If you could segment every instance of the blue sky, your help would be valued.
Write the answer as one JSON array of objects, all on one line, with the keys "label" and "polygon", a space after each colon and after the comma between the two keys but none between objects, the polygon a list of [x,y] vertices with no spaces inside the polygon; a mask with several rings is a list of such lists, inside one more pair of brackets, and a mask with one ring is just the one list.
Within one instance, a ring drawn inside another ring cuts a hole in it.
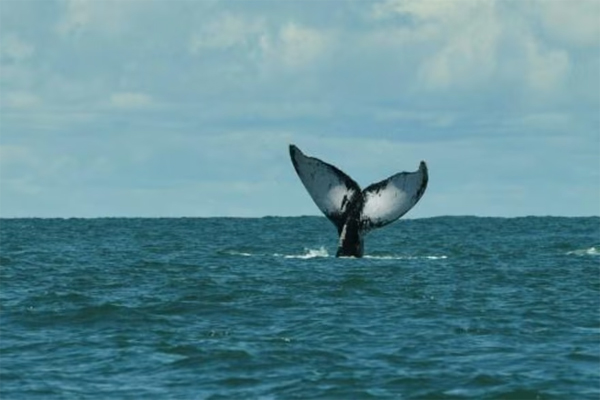
[{"label": "blue sky", "polygon": [[600,2],[596,1],[322,1],[309,4],[298,1],[218,1],[88,0],[34,1],[0,0],[0,217],[209,216],[316,215],[320,214],[292,169],[287,146],[294,142],[305,152],[337,165],[364,186],[398,172],[416,170],[420,160],[426,160],[431,174],[427,192],[407,218],[447,215],[511,216],[536,215],[600,215]]}]

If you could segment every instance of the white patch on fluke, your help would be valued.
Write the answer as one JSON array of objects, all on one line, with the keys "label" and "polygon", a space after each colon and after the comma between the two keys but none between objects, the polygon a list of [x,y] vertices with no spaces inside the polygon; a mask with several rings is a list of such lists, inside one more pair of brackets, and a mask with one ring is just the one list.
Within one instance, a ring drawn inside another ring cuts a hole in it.
[{"label": "white patch on fluke", "polygon": [[321,211],[327,216],[333,218],[343,214],[347,211],[347,207],[360,190],[358,186],[351,178],[335,167],[315,158],[305,156],[297,147],[291,146],[290,151],[295,168],[302,182],[312,198]]},{"label": "white patch on fluke", "polygon": [[423,186],[427,179],[427,168],[424,162],[421,163],[418,171],[410,173],[404,172],[397,174],[381,182],[372,185],[363,190],[364,204],[361,217],[364,221],[367,229],[372,228],[380,227],[390,223],[399,218],[411,209],[419,200],[424,190]]}]

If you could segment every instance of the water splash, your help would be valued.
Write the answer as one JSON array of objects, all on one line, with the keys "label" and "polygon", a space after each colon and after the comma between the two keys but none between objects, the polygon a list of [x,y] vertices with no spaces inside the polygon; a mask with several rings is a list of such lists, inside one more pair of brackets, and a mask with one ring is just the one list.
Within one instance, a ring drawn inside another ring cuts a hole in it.
[{"label": "water splash", "polygon": [[229,250],[222,253],[225,254],[235,256],[240,256],[249,257],[254,255],[251,253],[244,252],[232,250]]},{"label": "water splash", "polygon": [[[310,248],[305,248],[305,252],[302,254],[287,254],[275,253],[271,254],[259,253],[253,253],[231,250],[227,251],[226,254],[234,256],[252,257],[255,256],[265,256],[282,257],[288,259],[302,259],[325,258],[333,257],[323,245],[321,247],[312,249]],[[445,255],[424,255],[420,256],[402,255],[364,255],[362,259],[377,260],[441,260],[449,258]],[[344,257],[342,258],[355,259],[355,257]]]},{"label": "water splash", "polygon": [[570,251],[566,253],[567,255],[586,256],[600,256],[600,246],[592,246],[592,247],[585,249],[580,249],[572,251]]},{"label": "water splash", "polygon": [[[328,257],[330,256],[327,250],[324,246],[319,247],[321,248],[315,249],[305,249],[305,254],[299,255],[285,255],[282,257],[286,258],[307,259],[308,259],[320,257]],[[278,254],[275,255],[278,256]]]},{"label": "water splash", "polygon": [[270,253],[262,253],[260,252],[256,253],[246,252],[234,250],[228,250],[221,253],[233,256],[251,257],[258,256],[267,256],[288,258],[293,259],[308,259],[320,257],[325,258],[330,257],[330,256],[327,250],[323,245],[319,248],[315,249],[306,248],[304,254],[292,254]]}]

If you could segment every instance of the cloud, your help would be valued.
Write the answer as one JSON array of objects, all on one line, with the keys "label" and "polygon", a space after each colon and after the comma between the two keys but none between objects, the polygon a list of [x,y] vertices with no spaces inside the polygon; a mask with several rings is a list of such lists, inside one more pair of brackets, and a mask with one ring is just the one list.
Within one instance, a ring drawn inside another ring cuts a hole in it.
[{"label": "cloud", "polygon": [[29,59],[34,55],[35,47],[31,44],[26,42],[14,33],[8,33],[0,38],[0,59],[16,62],[20,62]]},{"label": "cloud", "polygon": [[[375,22],[372,35],[382,45],[403,53],[414,55],[412,60],[403,58],[402,63],[413,62],[416,70],[416,80],[412,87],[419,90],[444,90],[465,88],[469,89],[485,85],[498,71],[499,44],[503,31],[503,25],[494,0],[476,1],[433,1],[390,0],[373,5],[372,16]],[[379,24],[382,19],[388,23]]]},{"label": "cloud", "polygon": [[20,145],[0,145],[0,164],[3,168],[7,168],[11,166],[38,166],[38,159],[32,152],[28,147]]},{"label": "cloud", "polygon": [[[600,10],[597,2],[579,2],[571,3],[556,1],[513,4],[509,7],[495,0],[475,1],[442,1],[388,0],[373,7],[373,18],[394,20],[394,28],[382,27],[384,32],[388,31],[392,35],[379,34],[387,37],[387,45],[424,55],[416,61],[420,88],[436,91],[458,89],[503,89],[499,82],[515,87],[519,91],[528,90],[532,93],[546,96],[562,87],[569,77],[571,63],[569,52],[559,43],[549,44],[547,38],[532,24],[532,20],[541,20],[548,31],[553,35],[571,39],[580,44],[587,43],[600,38],[599,26]],[[429,52],[421,53],[414,47],[424,44],[430,47]],[[558,18],[563,10],[569,23]],[[583,28],[573,28],[580,22]]]},{"label": "cloud", "polygon": [[28,41],[23,40],[21,35],[13,32],[9,32],[0,34],[0,84],[2,84],[4,91],[13,90],[15,93],[11,95],[2,94],[0,97],[4,105],[9,104],[15,105],[30,102],[25,100],[24,92],[30,88],[34,80],[33,73],[32,64],[36,55],[36,50],[34,45]]},{"label": "cloud", "polygon": [[127,29],[132,16],[137,12],[143,10],[147,2],[120,0],[104,0],[100,1],[78,0],[63,0],[58,4],[61,4],[62,13],[58,22],[55,27],[56,31],[61,35],[66,36],[77,36],[89,32],[101,33],[107,35],[115,36],[120,34]]},{"label": "cloud", "polygon": [[419,73],[425,87],[437,89],[455,86],[471,87],[487,81],[496,72],[497,64],[497,45],[501,30],[493,9],[489,3],[481,3],[481,7],[473,9],[465,22],[461,19],[456,20],[457,25],[446,30],[446,44],[432,56],[422,62]]},{"label": "cloud", "polygon": [[294,22],[278,24],[260,17],[243,17],[229,13],[225,13],[211,19],[199,30],[193,33],[190,40],[190,52],[195,55],[209,51],[234,51],[241,59],[254,65],[265,67],[270,71],[279,69],[288,70],[297,70],[313,66],[319,62],[333,43],[331,35],[324,31]]},{"label": "cloud", "polygon": [[116,108],[142,108],[150,106],[154,104],[153,98],[148,95],[143,93],[129,92],[122,92],[118,93],[113,93],[110,97],[110,105]]},{"label": "cloud", "polygon": [[582,46],[597,46],[600,41],[600,2],[595,0],[559,1],[535,0],[526,2],[512,3],[508,5],[498,0],[427,1],[413,0],[387,0],[373,4],[371,15],[376,19],[387,19],[402,18],[412,29],[429,32],[435,35],[452,28],[468,27],[473,24],[479,24],[478,17],[488,18],[490,12],[501,18],[504,24],[508,26],[512,20],[526,18],[531,26],[530,30],[536,27],[530,22],[541,23],[547,34],[573,45]]},{"label": "cloud", "polygon": [[15,109],[28,109],[36,107],[42,104],[41,98],[37,95],[33,93],[25,91],[11,91],[0,96],[0,106]]},{"label": "cloud", "polygon": [[[553,196],[552,212],[562,214],[559,204],[568,204],[569,213],[585,212],[593,201],[594,185],[584,184],[598,180],[597,156],[584,137],[562,137],[564,129],[580,130],[567,113],[530,114],[505,123],[500,115],[486,124],[466,125],[461,119],[443,130],[444,134],[426,141],[414,141],[402,135],[389,137],[373,136],[352,137],[321,133],[307,134],[304,124],[287,131],[267,128],[263,125],[200,134],[183,123],[166,127],[143,115],[129,115],[127,126],[114,125],[115,118],[103,123],[104,117],[74,126],[54,129],[71,139],[57,142],[49,131],[37,135],[26,148],[9,148],[1,154],[3,212],[7,215],[35,215],[41,204],[34,199],[48,199],[42,215],[89,216],[115,215],[178,216],[236,215],[241,216],[319,214],[295,175],[287,153],[287,145],[294,142],[310,155],[319,157],[341,168],[364,186],[403,170],[415,170],[423,158],[429,163],[431,183],[425,198],[409,217],[454,214],[505,215],[540,214],[540,197],[550,195],[559,181],[565,184],[565,191]],[[478,135],[466,137],[460,131],[477,127]],[[420,116],[428,122],[437,116],[432,113]],[[65,190],[74,195],[64,200]],[[576,200],[568,192],[580,193]],[[16,198],[26,199],[17,203],[11,200]],[[569,203],[563,201],[568,194]]]},{"label": "cloud", "polygon": [[570,62],[567,52],[563,50],[556,50],[544,49],[532,36],[523,40],[522,44],[525,50],[528,72],[527,70],[527,84],[536,92],[548,93],[560,87],[564,82],[569,72]]},{"label": "cloud", "polygon": [[540,18],[548,33],[568,43],[579,46],[600,46],[600,3],[596,0],[558,1],[542,1],[540,0],[532,4],[536,9]]},{"label": "cloud", "polygon": [[190,50],[192,54],[196,54],[205,50],[221,50],[239,46],[247,48],[258,44],[260,38],[265,32],[265,25],[263,20],[243,17],[229,13],[225,13],[208,21],[199,31],[193,33],[190,42]]},{"label": "cloud", "polygon": [[417,25],[432,23],[444,23],[454,24],[458,21],[464,21],[468,20],[468,16],[475,10],[481,7],[488,7],[491,2],[490,0],[468,0],[459,2],[453,1],[430,1],[408,0],[386,0],[386,1],[375,3],[372,9],[372,15],[376,18],[381,18],[408,17]]},{"label": "cloud", "polygon": [[276,63],[293,70],[300,69],[312,66],[320,62],[327,53],[332,43],[332,39],[330,35],[324,31],[300,25],[294,22],[285,24],[281,27],[275,40],[263,37],[261,43],[261,47],[268,61]]},{"label": "cloud", "polygon": [[91,6],[92,2],[87,2],[83,0],[66,0],[62,2],[65,4],[66,10],[62,20],[57,27],[58,31],[63,34],[68,34],[75,31],[83,29],[89,24],[93,17]]}]

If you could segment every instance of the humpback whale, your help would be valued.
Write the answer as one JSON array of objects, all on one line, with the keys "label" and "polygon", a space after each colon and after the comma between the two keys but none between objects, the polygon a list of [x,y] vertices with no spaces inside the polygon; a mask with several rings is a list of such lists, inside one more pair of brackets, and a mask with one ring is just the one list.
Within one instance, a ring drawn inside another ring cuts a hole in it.
[{"label": "humpback whale", "polygon": [[428,170],[425,162],[421,160],[418,171],[412,172],[402,172],[369,186],[362,190],[358,184],[346,174],[336,167],[313,157],[307,156],[292,143],[289,147],[290,156],[295,169],[300,179],[315,203],[324,214],[337,227],[339,239],[336,257],[345,256],[362,257],[364,251],[363,238],[369,231],[390,224],[406,213],[417,203],[424,193],[428,182]]}]

